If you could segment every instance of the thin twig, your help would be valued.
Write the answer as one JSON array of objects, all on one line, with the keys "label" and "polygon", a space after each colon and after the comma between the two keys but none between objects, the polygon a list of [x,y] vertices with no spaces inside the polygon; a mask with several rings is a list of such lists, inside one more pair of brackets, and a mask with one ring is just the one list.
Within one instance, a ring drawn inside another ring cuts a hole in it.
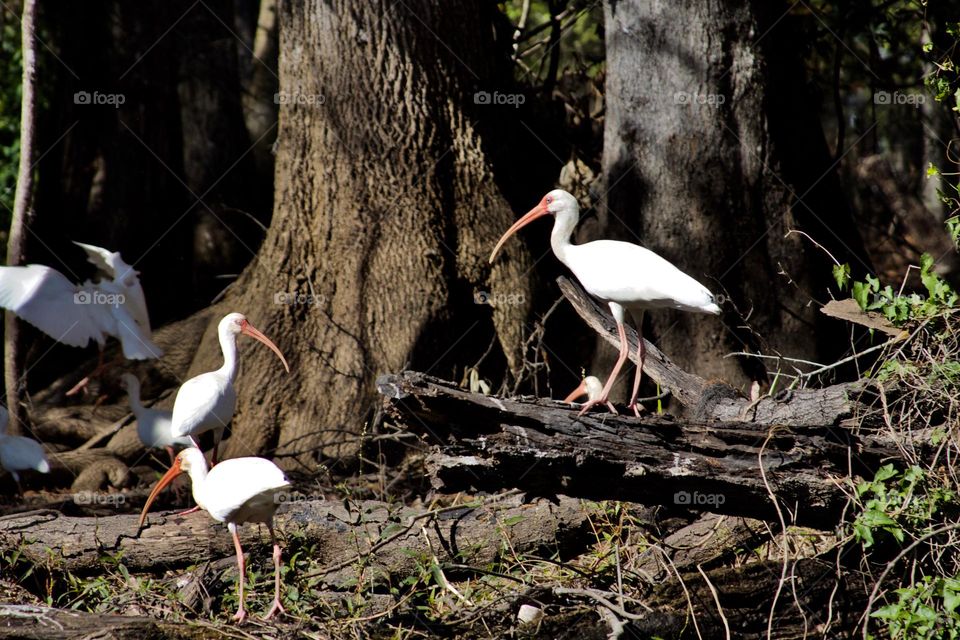
[{"label": "thin twig", "polygon": [[718,612],[725,629],[725,636],[726,640],[731,640],[731,635],[730,628],[720,602],[718,593],[707,575],[703,570],[701,565],[697,563],[697,568],[707,585],[713,597],[717,607]]}]

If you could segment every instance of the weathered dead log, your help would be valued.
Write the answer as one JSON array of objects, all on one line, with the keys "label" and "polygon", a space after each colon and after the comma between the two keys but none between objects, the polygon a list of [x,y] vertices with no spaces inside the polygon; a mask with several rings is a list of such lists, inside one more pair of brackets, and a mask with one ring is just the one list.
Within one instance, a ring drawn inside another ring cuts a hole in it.
[{"label": "weathered dead log", "polygon": [[[721,608],[734,638],[767,638],[767,626],[772,606],[776,604],[771,638],[782,640],[815,637],[842,637],[857,626],[865,604],[868,590],[854,571],[838,577],[836,564],[822,559],[810,558],[789,562],[782,589],[777,589],[781,580],[782,564],[772,561],[757,562],[731,568],[718,568],[706,573],[710,584],[696,570],[683,576],[683,587],[678,580],[670,580],[657,587],[645,603],[655,610],[628,627],[642,638],[650,634],[674,638],[723,638],[725,634]],[[697,631],[687,614],[691,605],[697,620]]]},{"label": "weathered dead log", "polygon": [[828,424],[811,426],[771,427],[751,422],[681,423],[668,416],[626,417],[600,412],[579,418],[569,405],[551,400],[505,399],[469,393],[452,384],[413,371],[381,377],[378,383],[389,416],[442,448],[427,459],[435,487],[447,491],[469,490],[494,491],[512,486],[537,495],[563,494],[594,499],[609,499],[684,507],[775,522],[780,521],[770,493],[776,494],[784,519],[812,527],[832,528],[847,501],[842,485],[850,474],[872,475],[885,459],[898,455],[896,444]]},{"label": "weathered dead log", "polygon": [[[420,527],[425,526],[440,561],[476,563],[481,566],[495,559],[506,535],[518,552],[531,552],[555,541],[578,552],[589,540],[588,513],[578,500],[565,498],[554,503],[543,499],[524,505],[519,495],[473,507],[469,506],[434,511],[394,506],[374,501],[345,503],[310,500],[295,501],[281,507],[276,520],[280,531],[287,535],[295,534],[305,544],[316,543],[317,554],[312,558],[326,568],[322,572],[325,582],[334,588],[357,583],[356,555],[371,553],[364,561],[367,579],[414,572],[418,555],[430,551]],[[101,570],[103,556],[120,555],[129,571],[164,571],[233,555],[232,541],[225,528],[201,512],[180,517],[169,513],[151,514],[143,531],[137,535],[137,515],[127,514],[105,517],[67,517],[53,510],[16,514],[0,518],[0,552],[20,549],[28,560],[51,571],[94,572]],[[252,526],[240,527],[244,548],[253,553],[268,553],[269,536]]]},{"label": "weathered dead log", "polygon": [[[860,382],[836,385],[821,389],[806,389],[784,392],[773,397],[762,397],[754,404],[726,384],[708,381],[677,366],[653,344],[645,340],[646,354],[643,372],[691,411],[694,418],[701,420],[750,421],[762,424],[787,424],[793,427],[835,425],[854,414],[865,385]],[[563,294],[586,323],[608,342],[619,348],[619,337],[615,322],[610,314],[574,281],[561,276],[557,282]],[[637,333],[628,325],[626,331],[630,347],[630,359],[637,363]]]},{"label": "weathered dead log", "polygon": [[85,613],[36,605],[0,604],[0,639],[35,640],[72,640],[76,638],[101,638],[113,640],[204,640],[224,637],[214,629],[200,629],[194,626],[183,624],[164,623],[148,617]]}]

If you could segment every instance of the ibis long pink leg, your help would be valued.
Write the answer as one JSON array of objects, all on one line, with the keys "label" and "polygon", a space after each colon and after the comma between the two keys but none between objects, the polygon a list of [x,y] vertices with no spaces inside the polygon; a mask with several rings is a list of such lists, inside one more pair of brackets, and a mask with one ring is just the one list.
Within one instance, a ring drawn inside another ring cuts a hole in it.
[{"label": "ibis long pink leg", "polygon": [[629,344],[627,340],[624,325],[622,321],[618,321],[617,326],[621,344],[618,359],[609,376],[602,390],[600,397],[584,404],[578,415],[582,415],[595,405],[608,402],[608,396],[619,372],[628,357],[629,351]]},{"label": "ibis long pink leg", "polygon": [[270,618],[278,611],[284,613],[285,610],[281,602],[281,549],[276,537],[272,521],[268,521],[267,525],[273,545],[273,558],[275,569],[275,597],[271,608],[263,619],[266,620]]},{"label": "ibis long pink leg", "polygon": [[637,348],[638,359],[631,398],[628,407],[633,410],[636,416],[640,416],[640,408],[636,401],[642,376],[643,364],[645,360],[645,342],[642,335],[642,328],[638,326],[637,335],[638,333],[638,350]]},{"label": "ibis long pink leg", "polygon": [[76,385],[66,392],[65,396],[71,396],[78,393],[82,390],[85,390],[91,379],[100,376],[105,369],[119,361],[119,359],[115,359],[109,363],[104,364],[104,356],[102,348],[98,355],[98,365],[92,372],[79,381]]},{"label": "ibis long pink leg", "polygon": [[211,468],[217,464],[218,460],[218,454],[219,446],[224,434],[225,426],[215,430],[214,433],[214,444],[211,459]]},{"label": "ibis long pink leg", "polygon": [[243,552],[239,538],[236,525],[229,522],[228,526],[233,538],[237,558],[238,572],[238,599],[239,603],[237,611],[233,618],[236,622],[241,623],[246,619],[246,612],[244,606],[244,588],[245,566],[245,561]]}]

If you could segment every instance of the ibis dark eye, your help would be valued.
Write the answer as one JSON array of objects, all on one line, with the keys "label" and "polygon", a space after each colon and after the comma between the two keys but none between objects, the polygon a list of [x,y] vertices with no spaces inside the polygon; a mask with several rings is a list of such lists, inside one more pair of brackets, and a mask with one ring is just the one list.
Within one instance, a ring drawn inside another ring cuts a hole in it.
[{"label": "ibis dark eye", "polygon": [[552,197],[548,196],[547,198],[546,196],[545,202],[548,204],[552,203],[553,200]]}]

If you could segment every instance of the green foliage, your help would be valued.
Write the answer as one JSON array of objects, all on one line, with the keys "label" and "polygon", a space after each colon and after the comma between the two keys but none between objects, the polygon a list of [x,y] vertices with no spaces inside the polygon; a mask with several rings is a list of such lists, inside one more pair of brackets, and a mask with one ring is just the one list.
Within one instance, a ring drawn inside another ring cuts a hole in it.
[{"label": "green foliage", "polygon": [[921,640],[947,638],[957,640],[960,636],[960,613],[956,610],[960,604],[960,580],[955,577],[936,577],[927,575],[908,587],[896,589],[897,601],[882,607],[871,613],[871,617],[881,620],[886,623],[889,637],[898,640]]},{"label": "green foliage", "polygon": [[[604,67],[604,43],[601,28],[603,21],[602,3],[585,0],[571,0],[567,2],[550,2],[546,0],[530,0],[529,13],[523,30],[519,35],[517,56],[521,64],[516,65],[518,76],[532,85],[542,84],[546,78],[548,68],[547,59],[554,50],[559,54],[558,68],[561,73],[581,69],[591,78],[596,77]],[[511,0],[500,3],[501,9],[514,26],[519,24],[524,4],[523,0]],[[551,4],[555,5],[554,11],[559,21],[560,43],[555,48],[547,45],[551,29]]]},{"label": "green foliage", "polygon": [[[895,291],[890,285],[881,288],[880,279],[868,274],[863,281],[853,281],[850,294],[864,311],[880,311],[888,320],[899,326],[911,320],[929,318],[954,307],[958,299],[958,295],[946,281],[934,272],[934,259],[928,254],[923,254],[921,258],[920,271],[920,280],[927,292],[926,296],[916,293],[903,294]],[[849,280],[850,266],[846,264],[834,267],[834,277],[842,290]]]},{"label": "green foliage", "polygon": [[0,24],[0,56],[5,62],[0,68],[0,228],[8,229],[13,204],[18,167],[20,141],[19,137],[22,61],[20,46],[19,20],[2,20]]},{"label": "green foliage", "polygon": [[920,467],[915,465],[902,472],[896,469],[893,464],[887,464],[877,471],[872,481],[863,481],[856,486],[856,497],[862,502],[862,509],[852,526],[854,538],[868,548],[875,544],[877,534],[882,533],[889,535],[899,543],[903,543],[907,535],[918,535],[927,527],[946,504],[954,501],[955,493],[949,486],[933,479]]}]

